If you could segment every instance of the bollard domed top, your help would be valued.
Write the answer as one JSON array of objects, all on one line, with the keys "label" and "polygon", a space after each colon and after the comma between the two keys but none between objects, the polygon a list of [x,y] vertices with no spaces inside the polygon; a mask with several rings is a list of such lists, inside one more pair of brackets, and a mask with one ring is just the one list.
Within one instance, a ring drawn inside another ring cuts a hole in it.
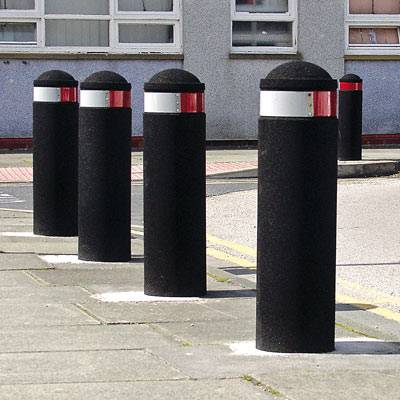
[{"label": "bollard domed top", "polygon": [[52,70],[45,72],[38,77],[34,82],[34,87],[77,87],[78,83],[71,75],[63,71],[59,70]]},{"label": "bollard domed top", "polygon": [[340,80],[340,82],[358,83],[361,83],[362,81],[362,80],[358,75],[354,74],[345,74]]},{"label": "bollard domed top", "polygon": [[144,89],[147,92],[204,92],[205,86],[196,76],[189,72],[181,69],[170,69],[159,72],[151,78],[149,82],[145,83]]},{"label": "bollard domed top", "polygon": [[83,81],[80,86],[82,90],[119,90],[124,91],[131,90],[131,85],[125,78],[118,74],[110,71],[101,71],[92,74]]},{"label": "bollard domed top", "polygon": [[330,74],[322,68],[312,63],[296,61],[297,62],[290,62],[279,66],[270,72],[265,79],[262,79],[260,85],[261,90],[280,91],[329,91],[337,89],[337,81],[331,78]]}]

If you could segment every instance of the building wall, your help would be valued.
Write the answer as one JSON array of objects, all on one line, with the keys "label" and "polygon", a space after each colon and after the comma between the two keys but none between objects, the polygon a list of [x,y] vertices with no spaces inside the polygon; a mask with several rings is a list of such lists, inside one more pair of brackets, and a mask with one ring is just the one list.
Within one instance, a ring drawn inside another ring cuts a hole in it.
[{"label": "building wall", "polygon": [[43,72],[54,69],[60,69],[69,73],[76,79],[81,81],[94,72],[104,70],[110,70],[120,74],[132,83],[133,121],[133,135],[142,135],[143,91],[143,84],[147,81],[156,73],[167,68],[182,68],[182,61],[94,61],[72,60],[0,60],[0,91],[1,95],[0,122],[0,137],[32,137],[32,105],[33,81]]},{"label": "building wall", "polygon": [[[271,56],[267,59],[230,59],[231,33],[231,15],[230,0],[201,0],[185,0],[183,11],[184,51],[184,68],[194,73],[206,84],[207,134],[209,139],[255,139],[257,135],[257,123],[259,108],[259,81],[278,65],[289,60],[283,60],[276,56]],[[344,0],[299,0],[299,30],[298,43],[299,53],[304,60],[316,63],[327,69],[336,79],[344,74]]]},{"label": "building wall", "polygon": [[364,80],[363,115],[363,132],[372,134],[385,133],[400,133],[400,120],[399,116],[400,104],[400,81],[399,79],[400,61],[347,61],[345,64],[346,73],[354,73],[360,76]]}]

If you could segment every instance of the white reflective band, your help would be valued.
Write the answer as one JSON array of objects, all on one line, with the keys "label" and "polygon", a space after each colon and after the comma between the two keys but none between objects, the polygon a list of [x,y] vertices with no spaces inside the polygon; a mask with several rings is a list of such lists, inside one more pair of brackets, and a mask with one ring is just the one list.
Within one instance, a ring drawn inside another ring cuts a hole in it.
[{"label": "white reflective band", "polygon": [[34,87],[33,96],[33,102],[53,102],[55,103],[60,102],[64,103],[77,102],[78,92],[76,87]]},{"label": "white reflective band", "polygon": [[332,91],[312,91],[306,92],[284,91],[261,91],[260,100],[260,116],[273,117],[335,117],[337,114],[337,94],[336,89]]},{"label": "white reflective band", "polygon": [[261,91],[260,102],[260,116],[292,117],[313,117],[313,99],[312,92],[302,92],[280,91]]},{"label": "white reflective band", "polygon": [[60,88],[50,87],[34,87],[33,100],[33,101],[38,102],[60,102],[61,100],[61,92]]},{"label": "white reflective band", "polygon": [[131,108],[131,90],[81,90],[81,107],[96,108]]},{"label": "white reflective band", "polygon": [[205,113],[205,97],[203,92],[193,92],[169,93],[145,92],[144,105],[144,109],[146,113]]},{"label": "white reflective band", "polygon": [[110,91],[106,90],[80,90],[80,107],[106,108],[110,108]]},{"label": "white reflective band", "polygon": [[181,113],[181,98],[180,93],[162,93],[144,92],[144,111],[152,113]]}]

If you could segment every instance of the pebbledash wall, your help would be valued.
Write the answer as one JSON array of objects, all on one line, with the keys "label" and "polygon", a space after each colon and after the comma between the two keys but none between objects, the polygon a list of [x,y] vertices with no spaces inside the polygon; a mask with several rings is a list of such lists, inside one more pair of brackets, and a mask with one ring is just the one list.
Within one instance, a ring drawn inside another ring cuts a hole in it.
[{"label": "pebbledash wall", "polygon": [[[384,23],[397,29],[400,24],[400,12],[380,19],[378,15],[359,14],[357,20],[349,10],[350,0],[168,0],[174,9],[163,20],[163,13],[137,12],[136,0],[101,0],[110,10],[110,49],[67,47],[46,47],[52,27],[49,21],[55,18],[52,23],[65,17],[63,13],[55,17],[46,14],[46,0],[16,0],[36,7],[35,15],[29,10],[21,18],[21,10],[6,9],[13,6],[13,0],[9,0],[6,7],[4,0],[0,0],[0,137],[30,137],[32,128],[32,83],[42,72],[52,69],[63,69],[80,81],[97,70],[111,70],[121,74],[133,84],[133,135],[142,136],[143,84],[159,71],[169,68],[183,68],[196,74],[206,85],[207,139],[255,139],[257,135],[257,122],[259,107],[259,81],[281,63],[293,60],[302,60],[316,63],[324,68],[336,79],[347,73],[357,73],[365,80],[364,133],[400,133],[400,121],[398,117],[400,106],[400,49],[398,44],[380,46],[376,41],[376,33],[381,37],[383,32],[378,29]],[[133,44],[135,35],[143,35],[145,43],[151,29],[142,33],[138,27],[142,21],[152,27],[163,23],[173,28],[156,34],[162,42],[168,36],[168,44]],[[23,41],[35,30],[36,42],[22,46],[14,43],[21,34],[20,30],[24,31]],[[72,0],[70,4],[77,4],[77,19],[87,18],[87,8],[79,15],[83,2]],[[366,31],[371,44],[357,42],[357,33]],[[114,13],[117,6],[135,8],[135,13]],[[150,3],[167,5],[167,0],[143,0],[140,4]],[[125,33],[125,39],[117,32],[123,26],[129,30],[133,26],[132,32]],[[265,12],[265,4],[274,6],[278,12]],[[22,21],[27,23],[21,30],[17,24]],[[271,41],[265,41],[265,36],[271,36]],[[392,35],[393,31],[387,31],[385,36]],[[59,4],[65,3],[55,0],[49,0]],[[374,38],[374,25],[378,27]],[[88,8],[93,0],[87,0]],[[357,0],[351,6],[357,7]],[[68,18],[72,19],[70,9]]]}]

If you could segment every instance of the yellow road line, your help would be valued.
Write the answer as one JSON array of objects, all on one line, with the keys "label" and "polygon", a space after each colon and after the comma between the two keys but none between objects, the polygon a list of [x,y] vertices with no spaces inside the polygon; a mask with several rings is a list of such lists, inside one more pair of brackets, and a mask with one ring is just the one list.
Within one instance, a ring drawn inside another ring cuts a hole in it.
[{"label": "yellow road line", "polygon": [[[378,306],[375,303],[367,302],[375,308],[369,308],[365,300],[359,299],[338,293],[336,296],[336,301],[342,303],[353,305],[356,307],[393,321],[400,322],[400,313]],[[222,261],[234,264],[238,266],[254,270],[257,265],[253,262],[213,248],[207,248],[207,255]],[[255,257],[256,255],[256,250],[252,248],[233,242],[218,238],[212,235],[207,235],[207,240],[212,243],[220,245],[236,251],[242,254],[249,255]],[[368,292],[382,293],[374,289],[367,289],[360,285],[342,279],[338,279],[338,283],[343,286],[353,289],[357,289],[361,291]],[[385,302],[383,297],[380,302],[384,302],[390,304],[398,305],[396,296],[385,296]],[[139,231],[133,230],[131,232],[138,235],[143,236],[143,232]],[[137,225],[132,225],[132,227],[143,229],[143,226]]]},{"label": "yellow road line", "polygon": [[377,306],[373,303],[369,303],[376,308],[369,308],[367,304],[363,305],[365,301],[358,299],[346,295],[336,294],[336,301],[342,303],[353,305],[356,307],[383,317],[387,319],[393,320],[400,323],[400,313],[392,311],[382,307]]},{"label": "yellow road line", "polygon": [[256,250],[250,247],[243,245],[230,241],[222,239],[212,235],[207,235],[207,240],[211,243],[223,246],[229,248],[242,254],[249,255],[249,256],[256,257]]},{"label": "yellow road line", "polygon": [[255,263],[249,261],[236,256],[231,255],[231,254],[220,251],[213,248],[207,248],[207,255],[223,261],[232,263],[237,265],[243,267],[251,269],[255,269],[256,266]]}]

